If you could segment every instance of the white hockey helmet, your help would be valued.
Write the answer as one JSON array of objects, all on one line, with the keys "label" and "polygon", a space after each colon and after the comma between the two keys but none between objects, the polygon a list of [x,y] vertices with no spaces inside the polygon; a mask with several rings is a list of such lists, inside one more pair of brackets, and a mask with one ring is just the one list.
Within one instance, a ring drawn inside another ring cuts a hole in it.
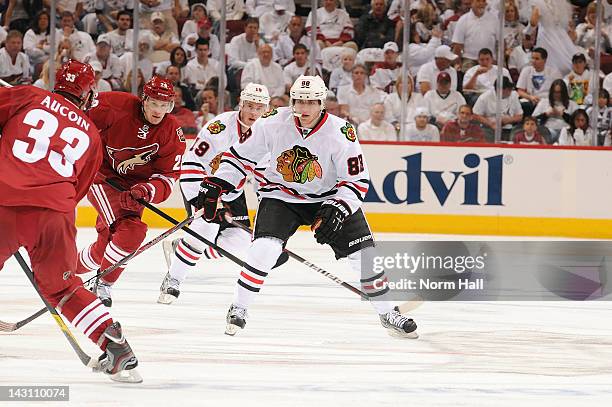
[{"label": "white hockey helmet", "polygon": [[295,81],[290,90],[290,105],[293,106],[295,100],[319,100],[321,103],[321,110],[325,109],[325,101],[327,97],[327,89],[323,79],[319,76],[311,76],[301,75]]},{"label": "white hockey helmet", "polygon": [[256,103],[260,103],[268,106],[270,102],[270,98],[267,86],[251,82],[246,85],[245,89],[241,91],[240,98],[241,105],[243,101],[250,101]]}]

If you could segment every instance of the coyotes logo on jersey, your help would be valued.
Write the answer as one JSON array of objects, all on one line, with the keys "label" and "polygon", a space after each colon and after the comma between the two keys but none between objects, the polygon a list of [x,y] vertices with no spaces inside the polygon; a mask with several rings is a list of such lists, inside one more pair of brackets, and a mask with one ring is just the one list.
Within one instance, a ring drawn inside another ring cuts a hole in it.
[{"label": "coyotes logo on jersey", "polygon": [[127,174],[127,171],[133,170],[135,166],[147,164],[159,149],[159,145],[156,143],[150,145],[138,148],[130,147],[119,149],[115,149],[108,146],[106,148],[108,154],[112,161],[112,167],[120,174]]},{"label": "coyotes logo on jersey", "polygon": [[308,181],[312,181],[315,177],[322,178],[322,168],[318,161],[318,157],[314,155],[306,148],[301,146],[296,145],[290,149],[282,152],[277,159],[277,170],[286,182],[292,182],[304,184]]}]

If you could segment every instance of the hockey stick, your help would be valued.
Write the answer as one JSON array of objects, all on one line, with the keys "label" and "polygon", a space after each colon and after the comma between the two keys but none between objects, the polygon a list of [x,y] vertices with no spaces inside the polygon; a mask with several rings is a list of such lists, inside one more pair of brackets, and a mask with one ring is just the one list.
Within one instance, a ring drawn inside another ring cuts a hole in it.
[{"label": "hockey stick", "polygon": [[0,80],[0,85],[6,87],[10,88],[14,86],[9,83],[1,79]]},{"label": "hockey stick", "polygon": [[[191,236],[213,248],[227,258],[231,260],[243,268],[245,265],[244,261],[243,261],[219,246],[203,237],[186,226],[182,226],[181,229]],[[143,199],[138,199],[137,202],[169,222],[172,224],[177,225],[179,222],[169,215]],[[125,191],[125,189],[113,179],[106,178],[106,183],[118,191]]]},{"label": "hockey stick", "polygon": [[81,362],[86,366],[94,369],[98,367],[98,360],[92,358],[84,352],[73,335],[72,334],[55,308],[49,304],[40,291],[37,285],[32,271],[19,252],[17,251],[14,256],[25,273],[36,291],[44,303],[46,308],[52,315],[57,324],[75,352],[76,352]]},{"label": "hockey stick", "polygon": [[[140,247],[135,251],[129,254],[116,263],[110,266],[98,274],[83,282],[83,286],[108,274],[158,243],[162,241],[167,237],[202,215],[203,209],[194,213],[193,215],[178,223],[155,238]],[[16,330],[27,324],[46,312],[48,309],[45,307],[29,317],[16,323],[7,323],[0,320],[0,332],[11,332]]]},{"label": "hockey stick", "polygon": [[[284,250],[290,257],[317,272],[325,276],[344,287],[361,296],[362,299],[370,301],[372,299],[368,295],[357,288],[349,284],[327,271],[310,262],[299,255],[285,248]],[[398,306],[400,313],[405,313],[414,310],[424,302],[420,298],[412,301],[408,301]],[[234,221],[228,216],[226,216],[226,220],[233,225],[238,227],[251,234],[253,233],[251,229],[245,225]]]}]

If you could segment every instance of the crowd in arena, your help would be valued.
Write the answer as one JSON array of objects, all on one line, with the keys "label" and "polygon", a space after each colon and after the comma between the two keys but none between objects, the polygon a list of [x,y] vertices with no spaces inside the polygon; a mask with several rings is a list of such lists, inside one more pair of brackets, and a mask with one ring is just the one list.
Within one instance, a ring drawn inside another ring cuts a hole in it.
[{"label": "crowd in arena", "polygon": [[[355,125],[360,140],[494,143],[497,105],[498,51],[497,33],[500,25],[500,1],[504,1],[501,119],[501,141],[511,143],[592,146],[612,146],[612,106],[609,99],[612,88],[612,0],[602,0],[601,33],[596,32],[597,1],[558,0],[410,0],[409,44],[403,45],[403,0],[323,0],[317,11],[316,45],[311,41],[312,19],[308,1],[268,0],[226,0],[227,42],[223,56],[219,39],[222,1],[152,0],[57,0],[55,51],[50,50],[50,0],[6,0],[0,2],[1,21],[0,30],[0,79],[13,85],[29,84],[49,90],[49,58],[54,55],[56,68],[70,58],[89,63],[96,73],[98,91],[131,91],[132,75],[138,75],[139,88],[155,74],[171,79],[176,91],[174,112],[187,134],[195,135],[207,121],[218,115],[218,75],[224,75],[226,111],[235,109],[241,89],[251,82],[262,83],[269,89],[272,107],[288,106],[290,85],[301,75],[321,75],[329,90],[325,109]],[[139,6],[138,69],[133,73],[133,7]],[[402,52],[407,52],[408,82],[401,80]],[[400,135],[402,105],[407,106],[403,131]],[[600,72],[593,72],[596,53],[601,61]],[[599,81],[597,98],[592,96],[593,81]],[[408,100],[402,101],[402,88],[407,87]],[[596,36],[600,35],[600,48],[596,49]]]}]

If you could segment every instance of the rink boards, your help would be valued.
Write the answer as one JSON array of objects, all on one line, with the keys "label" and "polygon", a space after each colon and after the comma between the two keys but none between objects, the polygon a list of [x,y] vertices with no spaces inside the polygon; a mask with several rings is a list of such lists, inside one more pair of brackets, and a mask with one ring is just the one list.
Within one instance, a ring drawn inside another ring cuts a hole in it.
[{"label": "rink boards", "polygon": [[[459,146],[434,143],[407,143],[363,142],[363,148],[372,181],[363,206],[372,229],[379,232],[464,234],[475,234],[521,236],[553,236],[595,238],[612,238],[612,193],[609,188],[612,169],[609,149],[544,147],[501,145],[492,146],[472,144]],[[85,201],[79,207],[77,220],[78,226],[93,226],[95,222],[95,210]],[[162,205],[171,214],[178,218],[184,217],[180,195],[176,189],[172,197]],[[167,227],[167,223],[149,212],[144,218],[151,227]],[[251,185],[247,190],[249,203],[254,211],[255,196]]]}]

